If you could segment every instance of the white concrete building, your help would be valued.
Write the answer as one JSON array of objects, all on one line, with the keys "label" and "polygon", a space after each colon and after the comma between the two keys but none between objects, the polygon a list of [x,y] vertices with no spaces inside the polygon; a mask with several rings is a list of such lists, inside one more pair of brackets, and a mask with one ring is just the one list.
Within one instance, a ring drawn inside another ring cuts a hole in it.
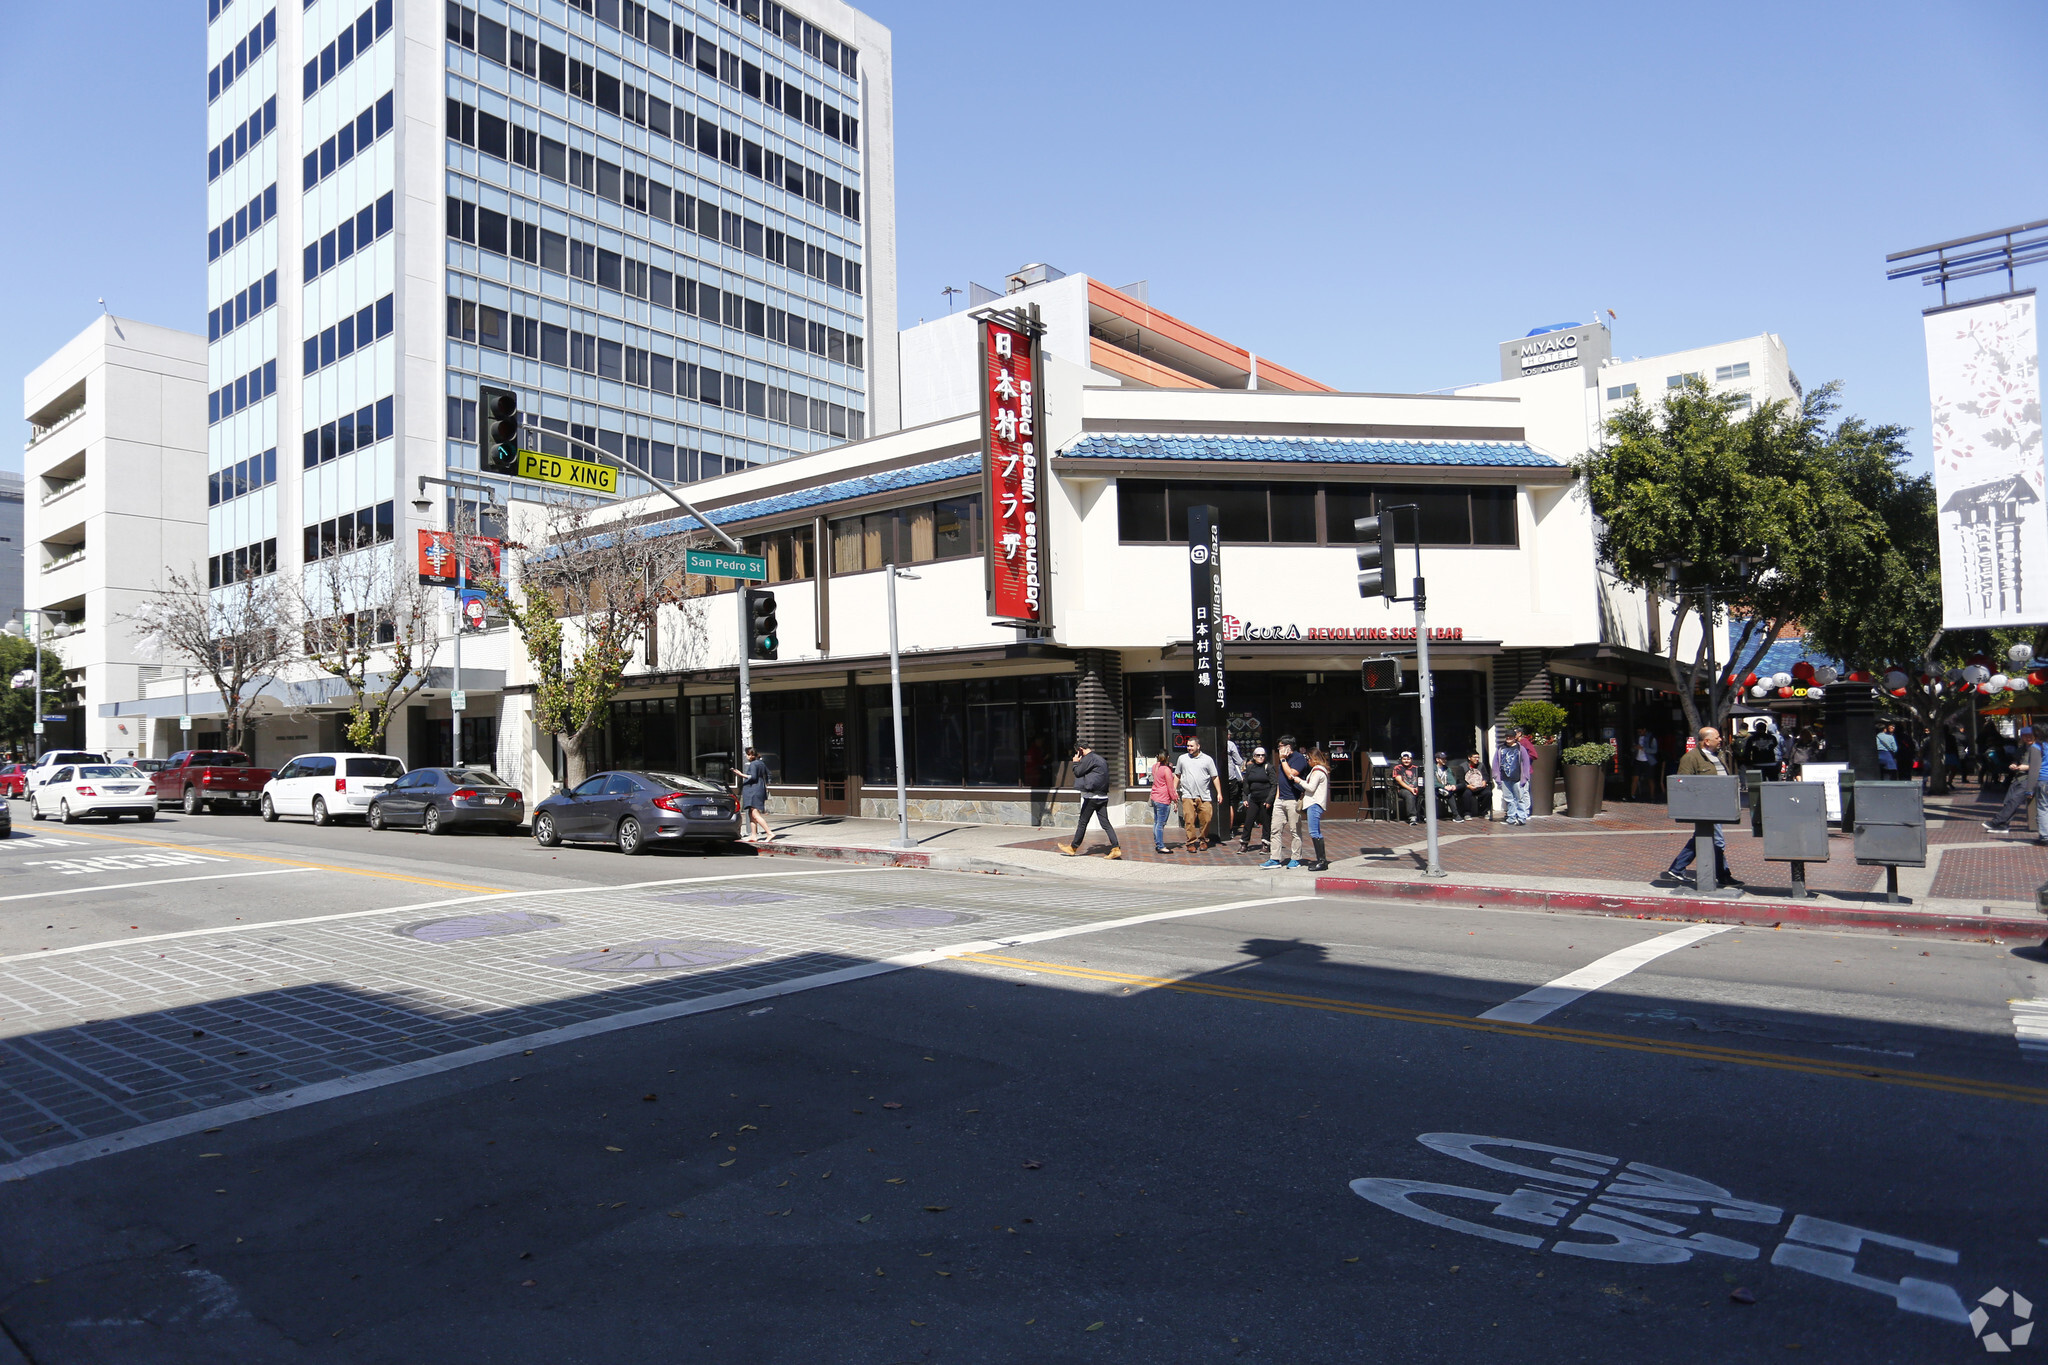
[{"label": "white concrete building", "polygon": [[130,756],[149,753],[141,726],[130,717],[101,715],[100,705],[135,698],[159,661],[143,650],[123,618],[164,582],[166,572],[206,572],[206,342],[197,335],[126,319],[100,317],[26,377],[23,408],[32,432],[25,453],[25,599],[28,610],[46,612],[43,637],[58,663],[45,666],[67,678],[77,703],[67,723],[51,726],[45,742],[75,744]]},{"label": "white concrete building", "polygon": [[[890,33],[840,0],[306,0],[207,0],[208,465],[213,491],[205,565],[217,585],[364,552],[411,558],[419,531],[446,527],[455,510],[446,487],[416,511],[423,476],[497,488],[479,469],[478,384],[514,389],[526,420],[521,445],[558,454],[595,449],[628,466],[685,483],[806,453],[897,425],[894,345],[896,318]],[[424,762],[449,745],[444,687],[439,711],[401,724],[395,747]],[[333,746],[333,706],[314,706],[306,744]],[[469,752],[490,749],[494,712],[471,708]],[[488,700],[501,679],[482,661],[472,691]]]},{"label": "white concrete building", "polygon": [[[1103,287],[1074,276],[1011,294],[1006,304],[1041,302],[1050,328],[1045,382],[1050,623],[1037,635],[988,619],[980,423],[964,316],[905,334],[906,415],[951,405],[954,413],[787,463],[728,474],[690,491],[707,515],[768,560],[782,628],[779,659],[753,665],[753,737],[770,762],[780,810],[880,814],[893,809],[894,752],[886,654],[885,564],[910,566],[918,578],[899,581],[911,800],[919,816],[1038,823],[1062,797],[1072,737],[1085,733],[1135,783],[1147,756],[1196,732],[1185,507],[1207,501],[1223,509],[1228,734],[1244,749],[1287,733],[1337,754],[1335,816],[1371,808],[1368,755],[1420,747],[1416,701],[1361,693],[1357,667],[1366,654],[1413,655],[1411,608],[1358,597],[1351,520],[1391,503],[1420,502],[1438,680],[1434,716],[1440,748],[1487,752],[1505,705],[1521,696],[1555,696],[1573,716],[1568,738],[1628,733],[1638,716],[1669,725],[1668,682],[1643,646],[1641,601],[1595,572],[1590,515],[1565,465],[1584,429],[1521,397],[1342,394],[1290,373],[1288,390],[1192,384],[1149,355],[1144,380],[1102,360],[1091,311]],[[720,593],[662,623],[663,662],[637,665],[617,703],[597,764],[691,769],[720,780],[735,745],[736,607]],[[526,788],[545,791],[561,770],[551,741],[511,718],[529,713],[521,659],[509,660],[503,766]],[[693,527],[662,500],[623,501],[614,514],[683,534]],[[1151,324],[1162,337],[1208,335],[1160,313]],[[1087,350],[1088,365],[1058,355],[1059,346]]]}]

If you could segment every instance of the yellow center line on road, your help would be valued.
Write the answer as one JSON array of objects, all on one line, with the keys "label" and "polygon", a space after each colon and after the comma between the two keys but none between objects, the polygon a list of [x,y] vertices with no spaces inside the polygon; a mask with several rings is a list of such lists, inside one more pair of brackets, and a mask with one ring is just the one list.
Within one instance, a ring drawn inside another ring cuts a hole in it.
[{"label": "yellow center line on road", "polygon": [[505,888],[473,885],[446,880],[372,870],[304,860],[237,852],[210,845],[185,844],[95,833],[65,826],[61,836],[67,839],[75,837],[149,847],[315,870],[325,870],[365,877],[403,882],[482,894],[499,894],[507,892]]},{"label": "yellow center line on road", "polygon": [[1862,1065],[1702,1044],[1667,1042],[1585,1030],[1485,1020],[1459,1015],[1260,990],[1192,980],[1140,975],[984,953],[965,953],[954,960],[1099,981],[1420,1024],[1642,1052],[1682,1058],[1805,1073],[1839,1079],[1867,1080],[1976,1097],[2048,1105],[2048,1088]]}]

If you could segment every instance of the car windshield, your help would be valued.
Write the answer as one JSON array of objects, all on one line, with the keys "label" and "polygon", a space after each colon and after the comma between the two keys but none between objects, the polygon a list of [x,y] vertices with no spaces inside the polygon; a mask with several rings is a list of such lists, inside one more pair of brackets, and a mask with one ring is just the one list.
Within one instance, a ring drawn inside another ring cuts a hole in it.
[{"label": "car windshield", "polygon": [[639,775],[650,781],[667,786],[673,790],[721,795],[725,794],[723,789],[701,780],[695,778],[663,772],[647,772]]},{"label": "car windshield", "polygon": [[345,776],[372,778],[395,778],[403,775],[405,771],[404,765],[394,758],[378,757],[350,757],[345,760]]},{"label": "car windshield", "polygon": [[447,771],[449,779],[459,785],[501,787],[507,785],[493,773],[482,770],[451,770]]},{"label": "car windshield", "polygon": [[80,768],[78,772],[79,779],[90,779],[131,778],[143,776],[139,770],[126,765],[94,765]]}]

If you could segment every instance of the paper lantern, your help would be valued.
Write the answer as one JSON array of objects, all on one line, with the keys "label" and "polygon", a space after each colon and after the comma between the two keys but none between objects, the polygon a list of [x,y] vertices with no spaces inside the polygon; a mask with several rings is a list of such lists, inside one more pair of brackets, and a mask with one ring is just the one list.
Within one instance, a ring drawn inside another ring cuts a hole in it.
[{"label": "paper lantern", "polygon": [[1884,681],[1887,688],[1896,691],[1905,687],[1909,680],[1906,674],[1899,670],[1893,670],[1885,675]]},{"label": "paper lantern", "polygon": [[1758,682],[1749,689],[1753,696],[1760,699],[1769,696],[1771,689],[1767,683]]},{"label": "paper lantern", "polygon": [[2033,658],[2033,651],[2030,645],[2023,643],[2013,645],[2007,652],[2008,661],[2017,665],[2025,665],[2031,662]]},{"label": "paper lantern", "polygon": [[1759,681],[1758,675],[1752,672],[1745,677],[1743,686],[1748,687],[1754,687]]},{"label": "paper lantern", "polygon": [[1775,687],[1782,689],[1789,686],[1792,680],[1792,675],[1787,672],[1781,671],[1773,675],[1771,680]]},{"label": "paper lantern", "polygon": [[2005,690],[2008,682],[2008,676],[2002,673],[1991,675],[1987,682],[1985,691],[1995,693]]},{"label": "paper lantern", "polygon": [[1987,681],[1991,675],[1989,669],[1982,664],[1972,663],[1964,669],[1965,680],[1971,683],[1980,685]]},{"label": "paper lantern", "polygon": [[1833,667],[1823,665],[1816,670],[1814,681],[1819,686],[1824,687],[1832,684],[1840,674]]},{"label": "paper lantern", "polygon": [[1810,680],[1815,672],[1815,667],[1810,661],[1802,660],[1792,666],[1791,673],[1794,679],[1802,681]]}]

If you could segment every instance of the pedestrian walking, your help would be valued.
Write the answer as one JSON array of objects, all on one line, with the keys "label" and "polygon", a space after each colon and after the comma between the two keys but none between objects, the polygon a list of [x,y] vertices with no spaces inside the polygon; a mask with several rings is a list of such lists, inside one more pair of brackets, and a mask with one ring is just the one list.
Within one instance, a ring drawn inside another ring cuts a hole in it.
[{"label": "pedestrian walking", "polygon": [[742,839],[752,839],[754,830],[758,830],[763,842],[773,842],[774,834],[764,815],[769,777],[768,766],[753,746],[745,748],[746,765],[744,769],[730,769],[734,776],[741,779],[740,806],[745,813],[748,832],[742,835]]},{"label": "pedestrian walking", "polygon": [[1251,762],[1244,767],[1242,778],[1244,791],[1241,852],[1253,852],[1253,835],[1255,828],[1263,834],[1259,851],[1265,851],[1270,844],[1276,777],[1266,749],[1259,746],[1254,748]]},{"label": "pedestrian walking", "polygon": [[1277,741],[1273,811],[1274,828],[1270,837],[1270,853],[1262,868],[1299,868],[1303,847],[1300,826],[1300,798],[1309,767],[1307,757],[1296,750],[1294,735],[1281,735]]},{"label": "pedestrian walking", "polygon": [[1314,852],[1314,860],[1305,865],[1308,870],[1320,872],[1329,869],[1321,825],[1323,813],[1328,804],[1330,769],[1330,761],[1323,749],[1317,748],[1309,756],[1309,770],[1303,791],[1302,803]]},{"label": "pedestrian walking", "polygon": [[[1876,736],[1877,759],[1882,775],[1895,779],[1898,773],[1898,744],[1895,725],[1887,723]],[[1952,768],[1959,767],[1959,762],[1952,756],[1949,763]]]},{"label": "pedestrian walking", "polygon": [[1418,824],[1421,814],[1423,777],[1412,752],[1402,751],[1397,762],[1390,772],[1390,778],[1394,788],[1394,794],[1403,818],[1411,825]]},{"label": "pedestrian walking", "polygon": [[1149,774],[1155,853],[1166,854],[1171,852],[1165,841],[1165,828],[1175,802],[1175,776],[1166,753],[1162,751],[1155,756]]},{"label": "pedestrian walking", "polygon": [[1647,725],[1639,725],[1634,742],[1631,793],[1632,801],[1655,801],[1660,771],[1659,744]]},{"label": "pedestrian walking", "polygon": [[[1724,751],[1721,733],[1710,725],[1699,730],[1697,746],[1685,755],[1679,766],[1679,775],[1734,775],[1732,761]],[[1746,884],[1733,876],[1726,859],[1724,834],[1721,824],[1714,824],[1713,833],[1717,885],[1739,887]],[[1696,840],[1690,838],[1659,880],[1681,878],[1692,865],[1696,854]],[[1696,872],[1693,879],[1696,888],[1699,880]]]},{"label": "pedestrian walking", "polygon": [[1109,841],[1108,860],[1118,860],[1123,857],[1116,833],[1107,815],[1109,772],[1107,763],[1085,740],[1076,744],[1073,751],[1073,782],[1080,801],[1080,814],[1075,834],[1071,843],[1058,846],[1065,856],[1078,856],[1082,852],[1091,818],[1098,820]]},{"label": "pedestrian walking", "polygon": [[1493,774],[1503,798],[1503,822],[1508,825],[1527,825],[1530,813],[1530,778],[1533,768],[1530,749],[1521,742],[1527,730],[1522,730],[1499,747],[1494,758]]},{"label": "pedestrian walking", "polygon": [[1199,738],[1190,737],[1175,769],[1186,837],[1184,847],[1188,852],[1198,852],[1210,846],[1209,833],[1216,807],[1222,798],[1222,784],[1214,758],[1203,753]]},{"label": "pedestrian walking", "polygon": [[1776,739],[1767,728],[1763,719],[1753,720],[1749,733],[1745,737],[1741,761],[1743,766],[1760,770],[1765,781],[1776,781],[1779,775],[1778,750]]},{"label": "pedestrian walking", "polygon": [[1459,779],[1458,795],[1464,818],[1478,817],[1491,818],[1491,785],[1488,779],[1488,770],[1480,754],[1474,753],[1468,756]]},{"label": "pedestrian walking", "polygon": [[1995,832],[2009,832],[2011,822],[2028,800],[2037,797],[2037,774],[2042,765],[2042,746],[2036,741],[2032,727],[2022,727],[2017,736],[2021,749],[2016,761],[2006,765],[2011,778],[2001,809],[1992,820],[1984,823],[1985,830]]}]

